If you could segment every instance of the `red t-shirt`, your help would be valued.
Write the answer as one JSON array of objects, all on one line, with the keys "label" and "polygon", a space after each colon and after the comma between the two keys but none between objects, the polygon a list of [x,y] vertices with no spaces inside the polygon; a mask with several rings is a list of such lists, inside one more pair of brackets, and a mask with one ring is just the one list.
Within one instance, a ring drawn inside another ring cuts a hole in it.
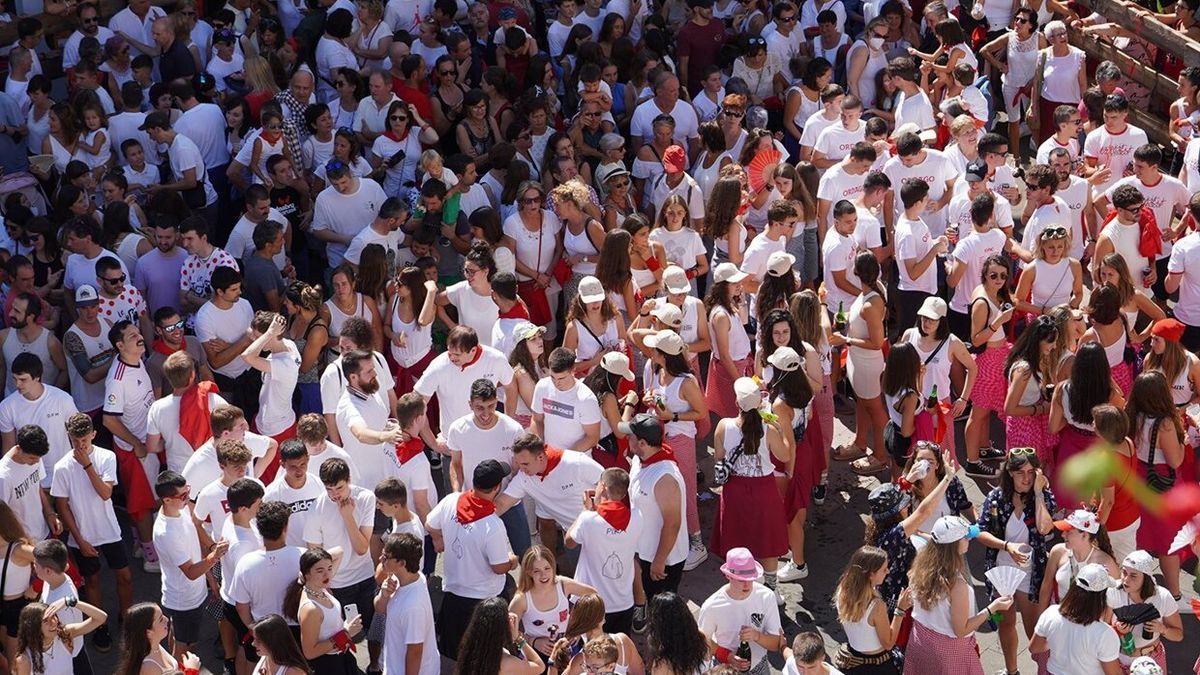
[{"label": "red t-shirt", "polygon": [[707,25],[701,26],[693,21],[687,22],[679,31],[676,37],[677,53],[679,57],[688,57],[688,80],[686,84],[689,98],[700,91],[700,79],[706,67],[715,63],[718,51],[725,42],[727,36],[723,22],[713,18]]},{"label": "red t-shirt", "polygon": [[393,79],[393,91],[400,99],[416,107],[417,112],[425,121],[432,121],[432,108],[430,99],[428,95],[419,89],[410,87],[403,81],[399,79]]}]

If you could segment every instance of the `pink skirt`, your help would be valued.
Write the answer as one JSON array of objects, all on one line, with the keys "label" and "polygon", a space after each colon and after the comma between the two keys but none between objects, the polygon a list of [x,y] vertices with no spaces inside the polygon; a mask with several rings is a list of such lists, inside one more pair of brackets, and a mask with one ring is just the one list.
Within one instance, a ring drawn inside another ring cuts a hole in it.
[{"label": "pink skirt", "polygon": [[1037,666],[1037,675],[1050,675],[1048,668],[1048,663],[1050,655],[1049,650],[1038,654],[1033,654],[1032,659]]},{"label": "pink skirt", "polygon": [[1132,388],[1133,380],[1132,367],[1123,361],[1116,366],[1111,368],[1112,377],[1121,391],[1123,396],[1128,398]]},{"label": "pink skirt", "polygon": [[1083,497],[1066,488],[1059,478],[1060,469],[1068,459],[1090,448],[1097,441],[1094,433],[1082,430],[1068,423],[1059,436],[1059,441],[1056,448],[1052,453],[1053,461],[1050,466],[1051,486],[1058,507],[1069,511],[1073,510],[1083,503]]},{"label": "pink skirt", "polygon": [[[718,359],[710,362],[705,389],[705,397],[710,413],[715,413],[719,419],[724,418],[736,418],[739,414],[732,380]],[[739,377],[751,374],[751,358],[747,357],[734,363]]]},{"label": "pink skirt", "polygon": [[1049,456],[1050,451],[1053,446],[1050,440],[1051,436],[1048,429],[1048,414],[1033,416],[1010,416],[1005,419],[1006,439],[1007,448],[1022,447],[1032,447],[1037,451],[1037,455],[1044,463]]},{"label": "pink skirt", "polygon": [[961,638],[951,638],[928,628],[914,619],[908,644],[905,652],[904,675],[984,675],[979,653],[979,648],[974,635]]},{"label": "pink skirt", "polygon": [[1005,420],[1004,405],[1007,394],[1007,379],[1004,373],[1004,364],[1012,345],[1006,341],[997,345],[990,346],[983,352],[975,355],[977,374],[970,397],[974,407],[993,411],[1001,420]]},{"label": "pink skirt", "polygon": [[723,487],[710,543],[710,547],[717,556],[723,558],[728,550],[740,547],[748,548],[756,559],[782,556],[788,550],[787,527],[784,511],[784,505],[772,475],[749,477],[732,475]]},{"label": "pink skirt", "polygon": [[[1165,656],[1165,648],[1161,640],[1160,640],[1149,654],[1143,656],[1148,656],[1156,662],[1165,674],[1169,672]],[[1130,673],[1130,664],[1126,664],[1122,663],[1122,672],[1126,675]]]},{"label": "pink skirt", "polygon": [[797,444],[792,474],[783,497],[786,521],[790,523],[800,510],[808,508],[811,498],[811,489],[820,482],[820,476],[826,470],[824,449],[822,445],[822,424],[818,416],[812,415],[802,440]]}]

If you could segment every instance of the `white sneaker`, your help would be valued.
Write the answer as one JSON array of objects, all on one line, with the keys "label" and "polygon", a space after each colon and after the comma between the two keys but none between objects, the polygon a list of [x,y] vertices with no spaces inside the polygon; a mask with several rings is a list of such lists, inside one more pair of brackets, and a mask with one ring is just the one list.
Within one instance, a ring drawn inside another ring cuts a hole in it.
[{"label": "white sneaker", "polygon": [[690,571],[694,569],[704,562],[708,557],[708,552],[706,548],[703,544],[695,544],[689,547],[688,555],[683,568],[684,571]]},{"label": "white sneaker", "polygon": [[143,568],[146,573],[153,574],[161,574],[161,569],[160,565],[157,560],[153,561],[149,560],[143,560]]},{"label": "white sneaker", "polygon": [[809,574],[809,570],[806,564],[797,567],[792,561],[787,561],[777,569],[777,578],[780,583],[798,581],[807,578]]},{"label": "white sneaker", "polygon": [[133,547],[132,557],[136,559],[143,559],[144,555],[142,548],[139,543],[135,543]]}]

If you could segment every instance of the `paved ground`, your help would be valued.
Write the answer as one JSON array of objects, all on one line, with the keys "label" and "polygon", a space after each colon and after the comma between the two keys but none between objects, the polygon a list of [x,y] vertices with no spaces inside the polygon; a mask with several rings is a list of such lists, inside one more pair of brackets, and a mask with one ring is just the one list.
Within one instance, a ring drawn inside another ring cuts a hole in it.
[{"label": "paved ground", "polygon": [[[850,553],[862,543],[864,516],[867,512],[866,497],[878,481],[853,474],[843,462],[832,467],[830,490],[825,504],[811,509],[806,547],[811,574],[804,582],[780,585],[787,603],[784,609],[784,624],[788,638],[803,630],[817,630],[824,636],[830,652],[845,638],[831,602],[832,591]],[[1200,626],[1191,612],[1184,612],[1186,642],[1169,644],[1167,651],[1171,673],[1189,673],[1200,648]],[[718,569],[720,562],[711,557],[699,569],[685,575],[680,592],[698,607],[724,580]],[[996,636],[982,632],[978,637],[985,672],[1003,671],[1003,660]],[[160,577],[143,573],[139,564],[134,571],[135,601],[157,600],[160,594]],[[220,674],[219,650],[214,647],[215,631],[214,627],[206,629],[199,650],[206,669]],[[119,649],[115,648],[107,654],[97,654],[88,642],[97,675],[114,672]],[[990,485],[967,478],[965,483],[974,503],[979,504]],[[974,545],[969,556],[975,579],[982,580],[982,548]],[[716,500],[701,502],[701,515],[705,532],[710,531]],[[1037,670],[1025,650],[1028,641],[1021,635],[1020,669],[1028,675]],[[851,433],[840,420],[835,431],[835,445],[850,441]],[[111,616],[116,616],[116,602],[111,588],[105,588],[105,602]],[[1191,596],[1191,575],[1184,580],[1185,599]],[[982,603],[986,601],[981,581],[977,583],[977,593]],[[444,660],[443,673],[453,673],[453,663]],[[771,662],[777,671],[782,665],[782,658],[777,657]],[[120,635],[114,618],[112,625],[114,638]],[[359,651],[365,669],[365,650]],[[701,464],[711,471],[711,460]],[[961,423],[959,433],[961,449]]]}]

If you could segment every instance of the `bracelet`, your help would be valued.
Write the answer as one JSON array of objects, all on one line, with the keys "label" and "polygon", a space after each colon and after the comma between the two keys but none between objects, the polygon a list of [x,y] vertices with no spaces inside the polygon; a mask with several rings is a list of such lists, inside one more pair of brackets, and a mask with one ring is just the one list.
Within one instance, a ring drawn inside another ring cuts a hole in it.
[{"label": "bracelet", "polygon": [[93,464],[89,463],[89,464],[83,467],[82,467],[85,472],[92,468],[93,466]]},{"label": "bracelet", "polygon": [[519,652],[523,651],[524,647],[526,646],[527,642],[524,636],[522,634],[514,643],[515,651]]}]

